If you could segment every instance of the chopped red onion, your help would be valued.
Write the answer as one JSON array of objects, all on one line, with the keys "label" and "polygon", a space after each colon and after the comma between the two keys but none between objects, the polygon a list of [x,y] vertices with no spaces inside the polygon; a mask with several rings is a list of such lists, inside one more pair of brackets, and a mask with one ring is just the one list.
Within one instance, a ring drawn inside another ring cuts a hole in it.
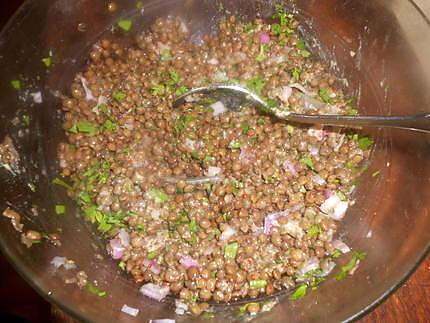
[{"label": "chopped red onion", "polygon": [[219,63],[218,59],[216,58],[212,58],[208,60],[207,63],[211,65],[218,65]]},{"label": "chopped red onion", "polygon": [[313,128],[309,128],[307,132],[308,135],[316,138],[320,141],[322,141],[325,137],[326,135],[323,129],[312,127]]},{"label": "chopped red onion", "polygon": [[310,155],[315,156],[317,156],[319,153],[319,148],[315,147],[311,147],[309,151],[310,151]]},{"label": "chopped red onion", "polygon": [[59,268],[66,263],[67,259],[66,257],[61,257],[57,256],[53,258],[50,263],[56,268],[58,269]]},{"label": "chopped red onion", "polygon": [[357,260],[357,262],[355,266],[348,272],[349,275],[353,275],[358,268],[360,263],[360,260]]},{"label": "chopped red onion", "polygon": [[321,267],[322,271],[321,276],[324,277],[329,275],[336,266],[336,263],[332,261],[328,260],[330,261],[326,261],[322,262]]},{"label": "chopped red onion", "polygon": [[334,248],[339,250],[340,251],[345,254],[346,253],[350,252],[351,250],[348,245],[346,245],[343,241],[336,239],[334,241],[333,239],[331,243]]},{"label": "chopped red onion", "polygon": [[113,259],[118,259],[122,258],[123,254],[125,248],[122,246],[121,241],[119,238],[113,238],[115,239],[111,239],[109,243],[111,248],[111,255]]},{"label": "chopped red onion", "polygon": [[122,246],[127,247],[129,246],[130,240],[129,233],[123,229],[121,229],[118,234],[117,237],[119,238],[122,245]]},{"label": "chopped red onion", "polygon": [[259,36],[260,42],[260,43],[265,44],[269,44],[271,41],[270,35],[269,34],[265,32],[261,32]]},{"label": "chopped red onion", "polygon": [[198,262],[192,258],[188,256],[184,256],[186,257],[182,257],[179,261],[179,263],[185,267],[187,269],[193,267],[198,267],[200,266]]},{"label": "chopped red onion", "polygon": [[80,76],[79,77],[80,80],[85,93],[85,97],[87,101],[88,101],[92,100],[97,101],[96,99],[93,95],[90,89],[89,89],[87,80],[84,77]]},{"label": "chopped red onion", "polygon": [[218,175],[222,172],[221,168],[217,167],[209,166],[206,172],[205,171],[205,176],[209,176],[210,177]]},{"label": "chopped red onion", "polygon": [[312,179],[316,184],[321,186],[326,184],[326,182],[321,176],[317,175],[314,175],[311,177]]},{"label": "chopped red onion", "polygon": [[274,226],[278,225],[277,218],[278,220],[281,216],[282,217],[288,216],[289,212],[287,211],[284,211],[280,212],[272,213],[266,216],[264,222],[264,234],[268,235],[269,234],[270,234],[273,227]]},{"label": "chopped red onion", "polygon": [[123,312],[131,316],[137,317],[136,316],[139,314],[139,310],[135,308],[131,307],[127,306],[129,305],[124,304],[121,310]]},{"label": "chopped red onion", "polygon": [[315,257],[311,257],[305,262],[302,268],[298,270],[298,277],[302,277],[308,272],[314,270],[319,269],[319,259]]},{"label": "chopped red onion", "polygon": [[249,152],[248,150],[249,149],[245,147],[241,147],[241,151],[239,157],[240,160],[244,160],[255,157],[255,154]]},{"label": "chopped red onion", "polygon": [[292,88],[288,86],[285,86],[280,89],[278,96],[284,103],[288,103],[288,101],[292,94]]},{"label": "chopped red onion", "polygon": [[300,223],[297,221],[293,220],[289,220],[284,226],[285,231],[290,235],[298,239],[300,239],[302,238],[304,234],[304,230],[300,227]]},{"label": "chopped red onion", "polygon": [[183,315],[187,312],[188,308],[188,305],[180,300],[178,299],[176,299],[175,302],[175,307],[176,305],[175,312],[175,313],[179,315]]},{"label": "chopped red onion", "polygon": [[328,189],[324,189],[323,192],[324,197],[327,199],[331,197],[334,193]]},{"label": "chopped red onion", "polygon": [[149,320],[149,323],[174,323],[177,321],[170,319],[158,319],[154,320]]},{"label": "chopped red onion", "polygon": [[161,287],[152,283],[147,283],[140,288],[140,292],[144,295],[153,299],[160,301],[166,297],[169,293],[169,291],[170,291],[168,287]]},{"label": "chopped red onion", "polygon": [[291,173],[291,175],[296,176],[298,175],[298,173],[295,166],[291,161],[287,160],[288,161],[285,161],[283,166],[285,167],[283,168]]},{"label": "chopped red onion", "polygon": [[331,216],[333,219],[337,220],[341,220],[345,215],[349,205],[348,202],[344,201],[341,201],[336,205],[333,213]]},{"label": "chopped red onion", "polygon": [[340,198],[335,194],[334,194],[324,201],[324,202],[320,207],[321,211],[327,214],[329,214],[333,212],[337,204],[341,202]]},{"label": "chopped red onion", "polygon": [[43,102],[42,95],[40,91],[32,93],[30,93],[30,95],[32,98],[33,99],[34,103],[41,104]]},{"label": "chopped red onion", "polygon": [[160,266],[157,261],[153,260],[151,260],[145,259],[143,263],[144,266],[149,268],[150,271],[155,274],[158,275],[160,274],[161,270]]},{"label": "chopped red onion", "polygon": [[188,138],[185,141],[184,146],[193,151],[197,149],[197,145],[196,141],[192,140]]},{"label": "chopped red onion", "polygon": [[237,230],[236,230],[228,225],[225,230],[222,233],[220,237],[221,242],[222,241],[226,241],[228,240],[237,233]]},{"label": "chopped red onion", "polygon": [[228,110],[222,102],[218,101],[210,106],[213,110],[213,115],[216,116],[217,116],[223,113],[228,111]]}]

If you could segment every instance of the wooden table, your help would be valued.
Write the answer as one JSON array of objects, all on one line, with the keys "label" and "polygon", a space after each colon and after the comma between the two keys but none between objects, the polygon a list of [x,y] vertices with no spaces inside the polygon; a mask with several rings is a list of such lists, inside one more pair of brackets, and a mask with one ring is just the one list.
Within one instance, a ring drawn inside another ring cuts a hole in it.
[{"label": "wooden table", "polygon": [[[430,258],[429,256],[409,281],[385,302],[374,311],[361,320],[362,323],[379,322],[430,322]],[[47,303],[33,291],[30,288],[11,268],[0,256],[0,284],[1,288],[0,299],[0,316],[7,311],[18,315],[34,323],[49,321],[49,307]],[[22,0],[8,0],[1,4],[0,17],[0,28],[4,23],[22,2]]]}]

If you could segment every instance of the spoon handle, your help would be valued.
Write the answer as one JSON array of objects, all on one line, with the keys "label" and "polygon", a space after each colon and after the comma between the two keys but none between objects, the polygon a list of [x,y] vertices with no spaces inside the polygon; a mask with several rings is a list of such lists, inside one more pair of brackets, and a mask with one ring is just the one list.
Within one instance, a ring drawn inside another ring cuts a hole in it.
[{"label": "spoon handle", "polygon": [[395,128],[406,129],[430,133],[430,113],[426,113],[414,115],[400,116],[356,116],[334,115],[312,115],[292,113],[287,115],[277,116],[282,119],[294,122],[310,124],[330,125],[334,126],[353,127],[357,126],[370,127],[376,127]]}]

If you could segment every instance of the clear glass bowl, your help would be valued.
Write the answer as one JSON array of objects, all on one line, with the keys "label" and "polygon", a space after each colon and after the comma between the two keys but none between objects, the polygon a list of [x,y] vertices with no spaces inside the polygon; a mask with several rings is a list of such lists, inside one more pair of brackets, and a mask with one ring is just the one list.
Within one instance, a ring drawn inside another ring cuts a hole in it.
[{"label": "clear glass bowl", "polygon": [[[25,3],[0,35],[0,63],[2,74],[0,85],[0,139],[9,133],[16,143],[25,172],[14,178],[5,170],[0,170],[0,211],[9,205],[23,214],[25,227],[47,232],[61,231],[63,246],[55,248],[46,242],[28,249],[19,242],[19,235],[4,217],[0,217],[0,248],[21,275],[44,297],[78,319],[102,322],[129,322],[145,319],[175,318],[171,302],[157,303],[139,295],[137,285],[106,256],[103,245],[91,227],[75,215],[74,206],[63,190],[50,184],[58,170],[55,156],[56,146],[65,138],[61,126],[60,100],[55,91],[66,93],[73,75],[85,65],[85,58],[94,42],[122,17],[133,17],[135,30],[148,27],[156,17],[172,14],[182,15],[196,34],[210,31],[222,15],[220,2],[224,9],[248,18],[269,18],[275,3],[283,2],[288,8],[296,10],[304,25],[302,32],[310,44],[316,39],[313,51],[331,64],[333,71],[353,88],[363,113],[399,114],[423,112],[429,109],[429,54],[430,34],[429,19],[422,4],[404,0],[343,1],[337,0],[313,1],[268,1],[246,0],[219,1],[205,0],[145,0],[143,13],[136,8],[136,1],[118,1],[119,10],[109,14],[104,0],[79,1],[57,0],[30,0]],[[356,195],[356,203],[350,210],[340,229],[346,240],[354,249],[368,252],[368,256],[354,276],[340,282],[330,279],[302,300],[294,303],[285,298],[270,312],[258,315],[258,322],[300,321],[309,322],[333,322],[353,320],[367,313],[405,281],[428,252],[430,237],[430,190],[426,189],[430,178],[428,163],[430,159],[429,135],[411,132],[382,130],[371,133],[378,139],[371,165],[360,181]],[[63,282],[64,277],[53,271],[50,261],[55,256],[65,256],[73,260],[109,294],[101,298]],[[24,88],[43,92],[43,104],[32,106],[23,100],[25,89],[18,93],[10,86],[10,80],[20,78]],[[213,321],[235,320],[236,306],[218,306],[220,312]],[[139,308],[140,315],[135,319],[120,312],[123,304]],[[25,114],[32,115],[31,125],[25,130],[13,121]],[[54,216],[54,207],[60,200],[67,205],[68,215]],[[48,56],[51,50],[56,64],[47,72],[40,59]],[[39,215],[35,216],[29,211],[33,204],[39,205]],[[35,183],[36,193],[30,189],[28,183]],[[199,321],[188,316],[184,321]],[[95,253],[105,256],[99,259],[94,257]],[[372,176],[378,170],[380,176]]]}]

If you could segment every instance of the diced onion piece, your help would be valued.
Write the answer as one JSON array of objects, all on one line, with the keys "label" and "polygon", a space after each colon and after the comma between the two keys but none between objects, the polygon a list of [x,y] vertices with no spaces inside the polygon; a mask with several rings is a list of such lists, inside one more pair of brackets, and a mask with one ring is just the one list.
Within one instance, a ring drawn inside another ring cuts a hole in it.
[{"label": "diced onion piece", "polygon": [[236,230],[228,225],[227,227],[222,233],[220,237],[221,242],[222,241],[226,241],[228,240],[237,233],[237,230]]},{"label": "diced onion piece", "polygon": [[59,268],[66,263],[67,259],[66,257],[61,257],[57,256],[53,258],[50,263],[56,268],[58,269]]},{"label": "diced onion piece", "polygon": [[40,91],[32,93],[30,93],[30,95],[32,98],[33,99],[34,103],[41,104],[43,102],[42,95]]},{"label": "diced onion piece", "polygon": [[130,240],[129,233],[123,229],[121,229],[118,234],[117,237],[119,238],[122,245],[122,246],[126,247],[129,246]]},{"label": "diced onion piece", "polygon": [[151,298],[156,300],[159,301],[163,300],[169,293],[169,291],[170,291],[168,287],[161,287],[152,283],[147,283],[140,288],[140,292],[144,295]]},{"label": "diced onion piece", "polygon": [[131,316],[132,316],[136,317],[139,313],[139,309],[134,308],[129,306],[125,304],[124,304],[121,310],[123,312]]},{"label": "diced onion piece", "polygon": [[123,247],[119,238],[113,238],[115,239],[111,239],[109,243],[111,248],[111,255],[113,259],[118,259],[122,258],[123,254],[125,248]]},{"label": "diced onion piece", "polygon": [[324,197],[327,199],[331,197],[334,193],[328,189],[324,189],[323,192]]},{"label": "diced onion piece", "polygon": [[314,182],[318,185],[322,185],[321,186],[326,184],[326,182],[321,176],[317,175],[314,175],[311,177]]},{"label": "diced onion piece", "polygon": [[259,36],[260,43],[265,44],[269,44],[271,42],[271,38],[269,34],[265,32],[261,32]]},{"label": "diced onion piece", "polygon": [[205,176],[213,177],[214,176],[218,175],[222,172],[221,168],[217,167],[209,166],[206,172],[205,171]]},{"label": "diced onion piece", "polygon": [[149,320],[149,323],[174,323],[177,321],[170,319],[158,319],[154,320]]},{"label": "diced onion piece", "polygon": [[323,262],[321,265],[321,267],[322,271],[321,276],[324,277],[329,275],[336,266],[336,263],[330,260],[326,262]]},{"label": "diced onion piece", "polygon": [[267,234],[271,234],[271,231],[273,227],[274,226],[278,225],[278,224],[277,220],[281,217],[283,217],[288,216],[289,212],[287,211],[284,211],[280,212],[272,213],[266,216],[264,222],[264,234],[269,235]]},{"label": "diced onion piece", "polygon": [[87,101],[91,101],[92,100],[97,101],[95,97],[93,95],[90,89],[89,89],[87,80],[84,77],[80,76],[79,77],[80,80],[85,93],[85,97]]},{"label": "diced onion piece", "polygon": [[148,267],[151,272],[157,275],[160,274],[161,270],[160,266],[157,261],[153,260],[151,260],[145,259],[143,263],[144,266]]},{"label": "diced onion piece", "polygon": [[285,86],[279,89],[278,96],[281,100],[282,102],[287,103],[292,94],[292,88],[288,86]]},{"label": "diced onion piece", "polygon": [[289,172],[290,172],[291,175],[296,176],[298,175],[298,173],[295,166],[291,161],[287,160],[286,162],[285,160],[284,166],[283,164],[285,170]]},{"label": "diced onion piece", "polygon": [[211,65],[218,65],[219,63],[218,59],[216,58],[212,58],[208,60],[207,63]]},{"label": "diced onion piece", "polygon": [[305,262],[302,268],[298,270],[298,277],[302,277],[307,273],[309,272],[320,268],[320,264],[318,258],[314,257],[311,257]]},{"label": "diced onion piece", "polygon": [[194,260],[194,259],[188,256],[184,256],[186,257],[182,257],[179,261],[179,263],[187,269],[193,267],[199,267],[199,265],[198,261]]},{"label": "diced onion piece", "polygon": [[247,160],[247,159],[255,157],[255,154],[249,152],[247,148],[245,147],[241,147],[240,150],[241,151],[239,157],[240,160]]},{"label": "diced onion piece", "polygon": [[228,110],[225,106],[221,101],[218,101],[216,102],[210,106],[213,110],[213,115],[216,116],[217,116],[223,113],[228,111]]},{"label": "diced onion piece", "polygon": [[180,315],[184,315],[188,309],[188,305],[180,300],[178,299],[176,299],[175,302],[175,307],[176,305],[175,312],[176,314]]},{"label": "diced onion piece", "polygon": [[300,226],[299,222],[294,220],[290,220],[284,225],[285,227],[286,232],[290,235],[298,239],[300,239],[303,237],[304,233],[304,231]]},{"label": "diced onion piece", "polygon": [[335,194],[334,194],[324,201],[324,202],[320,207],[321,211],[327,214],[330,214],[334,209],[339,202],[341,202],[340,198]]},{"label": "diced onion piece", "polygon": [[341,220],[345,215],[349,205],[348,202],[344,201],[342,201],[337,204],[331,217],[336,220]]},{"label": "diced onion piece", "polygon": [[340,251],[345,254],[346,253],[350,252],[351,250],[348,245],[346,245],[343,241],[336,239],[334,241],[333,239],[331,243],[334,248],[339,250]]}]

